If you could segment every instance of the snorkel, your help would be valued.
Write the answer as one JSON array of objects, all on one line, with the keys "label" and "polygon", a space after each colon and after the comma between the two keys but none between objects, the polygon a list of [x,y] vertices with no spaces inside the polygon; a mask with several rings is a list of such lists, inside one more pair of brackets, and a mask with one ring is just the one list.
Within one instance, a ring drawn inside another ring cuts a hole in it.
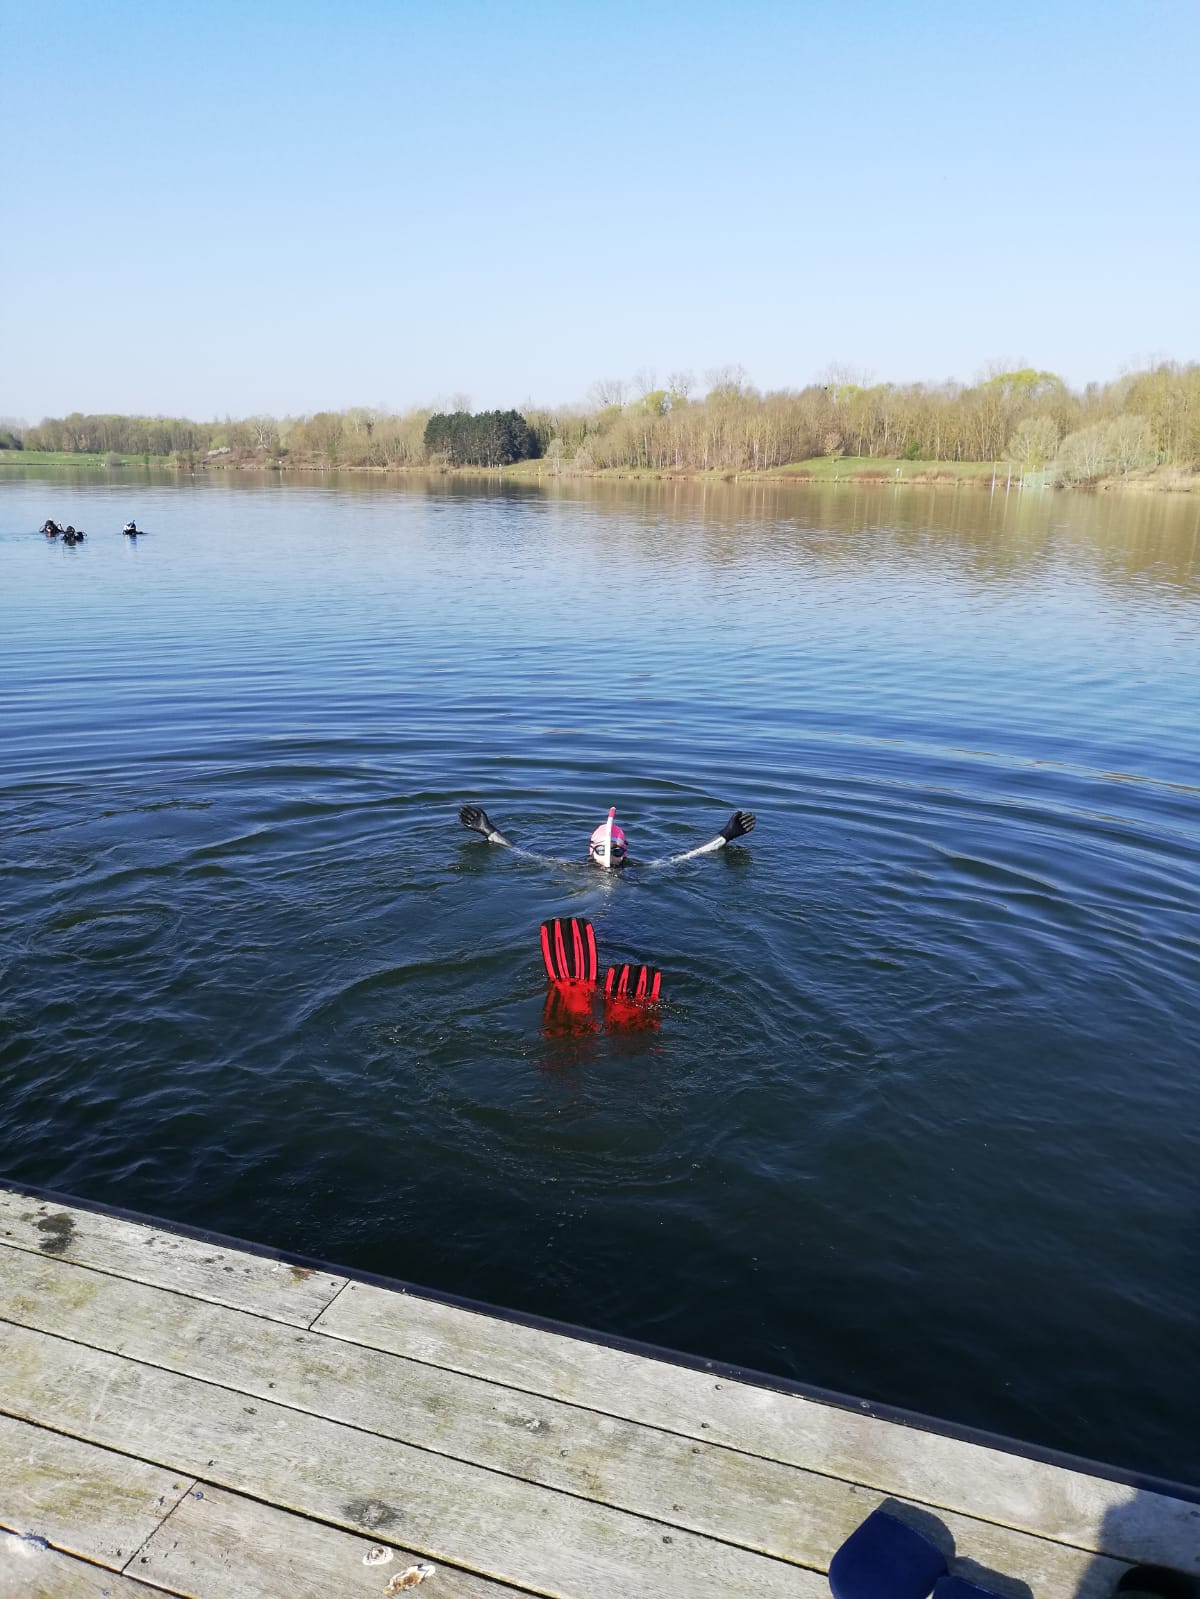
[{"label": "snorkel", "polygon": [[602,869],[609,870],[624,864],[626,853],[625,837],[623,831],[615,825],[615,807],[611,807],[605,822],[593,832],[590,842],[590,857]]}]

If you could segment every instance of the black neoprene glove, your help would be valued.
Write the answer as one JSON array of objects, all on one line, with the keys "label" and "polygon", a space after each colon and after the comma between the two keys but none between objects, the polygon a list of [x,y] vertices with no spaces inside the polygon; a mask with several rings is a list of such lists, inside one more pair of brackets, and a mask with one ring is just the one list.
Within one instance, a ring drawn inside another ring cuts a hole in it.
[{"label": "black neoprene glove", "polygon": [[752,831],[756,824],[756,815],[750,811],[735,810],[726,824],[721,830],[720,836],[724,838],[726,843],[743,836]]},{"label": "black neoprene glove", "polygon": [[485,810],[478,806],[464,805],[459,811],[459,820],[462,825],[470,830],[478,832],[486,838],[496,830],[490,820]]}]

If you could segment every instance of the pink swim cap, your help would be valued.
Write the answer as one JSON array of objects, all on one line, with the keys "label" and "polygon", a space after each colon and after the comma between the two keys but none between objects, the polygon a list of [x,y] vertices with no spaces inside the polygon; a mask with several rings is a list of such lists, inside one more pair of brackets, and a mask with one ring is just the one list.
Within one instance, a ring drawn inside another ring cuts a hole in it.
[{"label": "pink swim cap", "polygon": [[[614,824],[611,831],[611,838],[614,848],[619,847],[623,850],[626,846],[626,839],[623,830],[618,826]],[[590,842],[594,846],[604,844],[607,833],[607,822],[596,828],[591,836]]]}]

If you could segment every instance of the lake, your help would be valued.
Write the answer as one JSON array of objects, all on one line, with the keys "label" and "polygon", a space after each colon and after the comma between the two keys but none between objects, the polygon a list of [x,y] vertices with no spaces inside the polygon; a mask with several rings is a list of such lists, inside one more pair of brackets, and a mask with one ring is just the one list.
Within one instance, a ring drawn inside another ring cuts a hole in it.
[{"label": "lake", "polygon": [[[1200,1483],[1200,1389],[1188,1378],[1200,1337],[1200,498],[766,485],[164,475],[0,468],[0,1176],[944,1418],[1144,1472]],[[659,1027],[568,1032],[547,1016],[538,924],[574,914],[594,923],[602,961],[649,961],[665,974]],[[587,838],[611,805],[643,863],[702,844],[738,806],[758,814],[754,834],[716,855],[607,877],[586,864]],[[546,864],[486,843],[457,824],[470,801]],[[47,516],[88,530],[75,549],[39,535]]]}]

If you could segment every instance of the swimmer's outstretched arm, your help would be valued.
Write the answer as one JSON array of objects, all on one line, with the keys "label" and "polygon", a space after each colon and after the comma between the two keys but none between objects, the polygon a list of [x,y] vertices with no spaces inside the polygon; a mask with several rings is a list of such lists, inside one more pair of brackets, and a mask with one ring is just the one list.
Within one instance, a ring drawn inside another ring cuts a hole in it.
[{"label": "swimmer's outstretched arm", "polygon": [[469,830],[480,833],[488,843],[509,847],[517,856],[555,866],[573,864],[524,849],[495,827],[485,810],[478,806],[464,805],[459,812],[459,822]]},{"label": "swimmer's outstretched arm", "polygon": [[723,848],[730,842],[751,832],[756,824],[756,815],[750,811],[735,810],[723,829],[713,838],[699,847],[678,855],[650,862],[651,867],[678,864],[704,854],[714,852]]},{"label": "swimmer's outstretched arm", "polygon": [[478,806],[464,805],[459,811],[459,822],[468,829],[480,833],[488,842],[513,848],[513,842],[494,826],[484,809]]}]

